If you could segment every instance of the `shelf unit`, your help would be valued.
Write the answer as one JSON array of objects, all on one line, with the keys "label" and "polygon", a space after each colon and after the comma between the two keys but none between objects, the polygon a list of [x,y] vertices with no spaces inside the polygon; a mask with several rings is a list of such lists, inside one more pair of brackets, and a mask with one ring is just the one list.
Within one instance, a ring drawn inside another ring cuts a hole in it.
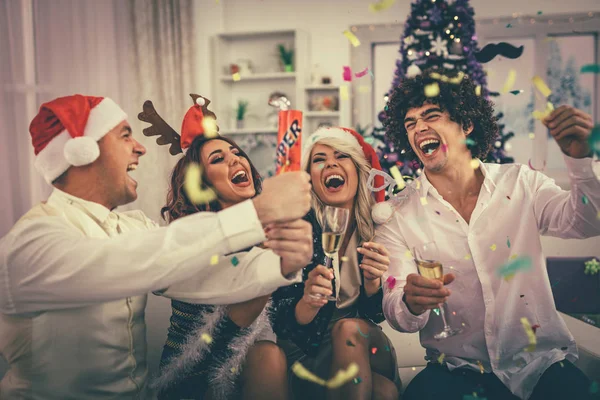
[{"label": "shelf unit", "polygon": [[[298,30],[276,30],[274,31],[234,32],[223,33],[213,36],[211,41],[212,63],[212,76],[216,78],[212,105],[218,119],[222,135],[231,135],[269,133],[276,134],[278,121],[276,109],[268,105],[269,95],[274,92],[283,92],[291,102],[291,108],[305,109],[305,78],[308,74],[307,68],[310,63],[310,58],[308,34]],[[277,44],[284,44],[286,48],[294,48],[294,72],[283,72],[279,59]],[[245,100],[249,102],[248,112],[242,129],[236,129],[235,111],[238,100]],[[240,79],[235,81],[229,73],[229,64],[239,64],[247,59],[252,66],[252,73],[240,72]]]},{"label": "shelf unit", "polygon": [[[304,114],[305,119],[304,122],[305,132],[313,133],[320,125],[327,124],[333,126],[341,126],[350,127],[349,123],[348,104],[348,100],[343,100],[340,91],[340,86],[332,85],[308,85],[305,87],[306,97],[306,104]],[[311,109],[311,102],[314,97],[324,95],[337,96],[337,110],[325,111],[307,111]]]}]

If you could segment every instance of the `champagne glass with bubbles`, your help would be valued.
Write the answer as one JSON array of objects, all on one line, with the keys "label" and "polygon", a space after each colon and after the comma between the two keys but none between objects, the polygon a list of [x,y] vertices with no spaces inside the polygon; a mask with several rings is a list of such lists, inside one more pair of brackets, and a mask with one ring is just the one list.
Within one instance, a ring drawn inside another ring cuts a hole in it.
[{"label": "champagne glass with bubbles", "polygon": [[[326,255],[325,261],[326,263],[325,267],[332,269],[332,259],[339,250],[344,238],[349,218],[349,210],[344,208],[325,206],[323,212],[322,243],[322,248]],[[326,298],[330,301],[336,301],[335,277],[332,281],[332,287],[333,295]],[[326,296],[319,294],[311,294],[310,296],[314,298],[322,298]]]},{"label": "champagne glass with bubbles", "polygon": [[[438,247],[435,242],[429,242],[413,248],[413,252],[418,269],[420,275],[426,278],[443,282],[443,266],[440,260]],[[442,331],[434,335],[435,340],[445,339],[458,334],[463,330],[450,327],[447,321],[445,311],[446,302],[438,306],[440,316],[442,317],[444,326]]]}]

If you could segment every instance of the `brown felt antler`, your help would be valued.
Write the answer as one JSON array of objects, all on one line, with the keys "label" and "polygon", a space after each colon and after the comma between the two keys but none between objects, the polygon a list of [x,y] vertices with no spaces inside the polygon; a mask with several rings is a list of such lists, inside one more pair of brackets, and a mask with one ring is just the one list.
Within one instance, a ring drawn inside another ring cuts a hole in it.
[{"label": "brown felt antler", "polygon": [[143,134],[148,137],[155,136],[159,136],[155,142],[159,145],[171,145],[168,152],[172,155],[176,155],[182,152],[180,141],[180,136],[156,111],[151,100],[146,100],[143,105],[143,111],[138,114],[138,119],[143,122],[147,122],[151,124],[151,126],[143,129]]},{"label": "brown felt antler", "polygon": [[[149,99],[143,103],[143,112],[138,114],[138,119],[143,122],[147,122],[151,124],[151,126],[143,129],[143,134],[148,137],[155,136],[159,136],[156,141],[157,144],[162,145],[171,145],[169,151],[171,155],[176,155],[183,152],[181,148],[181,137],[156,111],[153,104]],[[195,94],[189,94],[195,105],[198,98],[204,98],[204,104],[201,108],[204,116],[216,119],[216,115],[212,111],[208,110],[208,105],[210,104],[210,100],[203,96]],[[217,133],[219,128],[217,127]]]}]

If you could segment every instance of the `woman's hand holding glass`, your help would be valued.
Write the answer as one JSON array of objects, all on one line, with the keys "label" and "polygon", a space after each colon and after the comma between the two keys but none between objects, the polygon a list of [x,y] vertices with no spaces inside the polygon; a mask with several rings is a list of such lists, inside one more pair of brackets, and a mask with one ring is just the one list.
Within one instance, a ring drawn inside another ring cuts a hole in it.
[{"label": "woman's hand holding glass", "polygon": [[304,283],[304,294],[302,300],[304,303],[313,308],[319,309],[328,303],[328,296],[332,296],[332,280],[334,275],[332,270],[322,265],[319,265],[309,273],[307,279]]}]

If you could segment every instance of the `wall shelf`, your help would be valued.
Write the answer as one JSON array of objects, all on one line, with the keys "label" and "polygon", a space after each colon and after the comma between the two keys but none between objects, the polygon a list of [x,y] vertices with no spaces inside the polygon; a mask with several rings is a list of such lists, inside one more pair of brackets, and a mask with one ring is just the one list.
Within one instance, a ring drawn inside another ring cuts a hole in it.
[{"label": "wall shelf", "polygon": [[306,111],[305,113],[304,111],[304,116],[308,118],[309,117],[327,117],[338,118],[341,112],[337,111]]},{"label": "wall shelf", "polygon": [[235,83],[237,84],[250,81],[267,81],[271,80],[292,79],[296,79],[296,73],[286,72],[276,72],[272,73],[259,73],[248,75],[241,76],[241,80],[235,81],[231,75],[225,75],[220,77],[220,81],[228,83]]},{"label": "wall shelf", "polygon": [[224,136],[233,135],[257,134],[277,134],[278,130],[275,128],[268,127],[264,128],[255,128],[233,129],[225,129],[219,130],[219,134]]}]

